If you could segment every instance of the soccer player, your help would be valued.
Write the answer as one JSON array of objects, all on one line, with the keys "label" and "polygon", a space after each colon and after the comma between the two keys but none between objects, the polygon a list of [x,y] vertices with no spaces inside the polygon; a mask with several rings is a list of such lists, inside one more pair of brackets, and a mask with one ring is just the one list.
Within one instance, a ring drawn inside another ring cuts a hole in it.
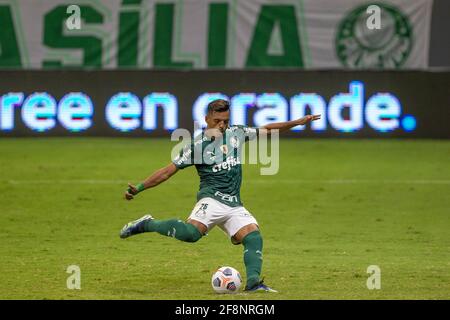
[{"label": "soccer player", "polygon": [[320,115],[308,115],[299,119],[286,122],[272,123],[259,128],[251,128],[244,126],[229,126],[230,108],[229,101],[218,99],[208,104],[206,119],[207,128],[193,139],[170,164],[156,171],[141,183],[136,186],[129,183],[125,196],[126,200],[131,200],[142,191],[156,186],[172,177],[178,170],[195,165],[200,178],[200,187],[197,196],[197,202],[186,222],[177,219],[163,220],[157,220],[150,215],[146,215],[125,225],[120,233],[120,238],[127,238],[134,235],[146,232],[156,232],[162,235],[172,237],[185,242],[195,242],[217,225],[228,234],[233,244],[244,244],[244,262],[246,269],[246,284],[245,291],[275,291],[263,283],[260,277],[262,265],[263,240],[256,220],[248,210],[243,206],[240,198],[241,174],[241,149],[244,142],[257,138],[262,131],[269,135],[272,130],[286,131],[297,125],[303,125],[311,121],[320,119]]}]

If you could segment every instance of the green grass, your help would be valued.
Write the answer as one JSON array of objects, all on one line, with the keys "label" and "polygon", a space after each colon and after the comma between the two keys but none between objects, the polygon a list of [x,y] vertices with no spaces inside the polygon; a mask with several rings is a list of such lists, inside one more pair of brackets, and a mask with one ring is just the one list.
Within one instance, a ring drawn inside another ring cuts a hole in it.
[{"label": "green grass", "polygon": [[[242,198],[246,207],[259,221],[264,239],[264,256],[263,273],[267,283],[279,290],[278,294],[259,293],[221,296],[213,293],[210,284],[211,273],[220,265],[232,265],[245,274],[242,258],[242,246],[233,246],[220,229],[216,228],[194,245],[155,234],[144,234],[124,240],[118,238],[119,231],[124,224],[149,212],[161,219],[176,217],[186,219],[195,203],[198,179],[195,169],[190,168],[179,172],[166,183],[145,192],[129,203],[122,198],[127,182],[139,182],[154,170],[170,162],[171,142],[160,139],[41,138],[37,139],[0,139],[0,299],[450,299],[450,141],[376,140],[282,140],[281,145],[280,170],[276,176],[261,176],[257,165],[245,165]],[[81,290],[66,289],[67,267],[74,264],[81,268]],[[378,265],[381,269],[381,290],[368,290],[366,285],[368,265]]]}]

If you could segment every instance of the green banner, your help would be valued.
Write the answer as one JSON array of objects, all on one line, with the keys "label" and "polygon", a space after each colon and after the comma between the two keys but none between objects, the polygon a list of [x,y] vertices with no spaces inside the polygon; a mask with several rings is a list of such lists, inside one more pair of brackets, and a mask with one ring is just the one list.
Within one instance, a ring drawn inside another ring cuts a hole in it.
[{"label": "green banner", "polygon": [[124,68],[238,69],[255,68],[390,68],[427,68],[432,0],[391,0],[378,3],[355,0],[318,1],[314,0],[171,0],[91,0],[0,0],[0,67],[28,69],[71,68],[113,69]]}]

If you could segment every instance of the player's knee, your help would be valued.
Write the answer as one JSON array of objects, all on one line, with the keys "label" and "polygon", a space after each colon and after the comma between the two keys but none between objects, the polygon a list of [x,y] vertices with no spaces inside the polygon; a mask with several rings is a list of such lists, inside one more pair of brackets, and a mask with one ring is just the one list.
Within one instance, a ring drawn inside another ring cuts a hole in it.
[{"label": "player's knee", "polygon": [[247,234],[243,239],[242,242],[245,247],[250,247],[248,246],[255,247],[262,247],[263,243],[263,240],[261,234],[259,230],[257,230]]},{"label": "player's knee", "polygon": [[201,239],[202,235],[200,231],[194,226],[192,225],[188,225],[187,228],[188,228],[188,232],[181,238],[178,239],[187,242],[192,242],[190,243],[196,242]]},{"label": "player's knee", "polygon": [[182,241],[187,242],[193,243],[196,242],[201,239],[202,235],[197,231],[192,231],[194,232],[190,232],[184,236],[177,238]]},{"label": "player's knee", "polygon": [[201,239],[202,236],[199,234],[195,234],[191,235],[184,241],[189,242],[193,243],[196,242]]}]

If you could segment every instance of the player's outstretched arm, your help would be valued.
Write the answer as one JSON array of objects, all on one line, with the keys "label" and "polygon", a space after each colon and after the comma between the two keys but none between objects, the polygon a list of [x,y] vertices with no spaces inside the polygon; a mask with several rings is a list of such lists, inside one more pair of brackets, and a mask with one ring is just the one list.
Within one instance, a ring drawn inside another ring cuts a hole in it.
[{"label": "player's outstretched arm", "polygon": [[320,119],[321,115],[307,115],[303,117],[295,120],[284,122],[271,123],[266,125],[261,128],[259,129],[261,130],[265,130],[269,135],[271,130],[278,130],[282,132],[286,131],[298,125],[304,125],[312,121],[314,121]]},{"label": "player's outstretched arm", "polygon": [[133,184],[128,183],[128,188],[125,194],[125,199],[131,200],[140,192],[146,189],[154,187],[167,180],[179,170],[172,162],[170,164],[156,171],[151,175],[142,183],[141,183],[136,186],[132,185]]}]

